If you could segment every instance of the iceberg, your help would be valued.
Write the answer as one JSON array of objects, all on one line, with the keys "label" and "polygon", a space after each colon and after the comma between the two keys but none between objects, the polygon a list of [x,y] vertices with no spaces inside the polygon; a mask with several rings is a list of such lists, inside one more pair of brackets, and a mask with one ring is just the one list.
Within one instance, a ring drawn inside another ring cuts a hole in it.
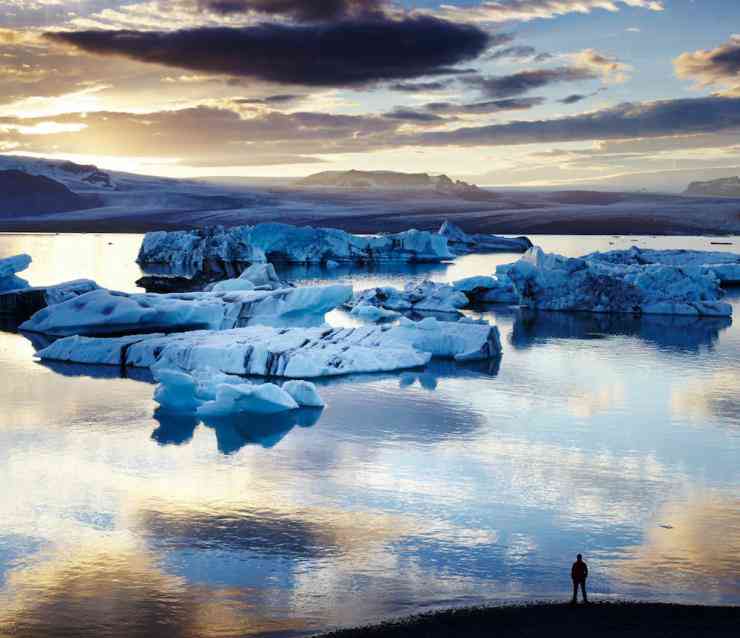
[{"label": "iceberg", "polygon": [[470,235],[466,233],[459,227],[446,219],[437,233],[446,238],[450,248],[454,253],[459,255],[463,254],[493,252],[513,252],[524,253],[534,245],[527,237],[519,237],[509,238],[495,235],[479,234]]},{"label": "iceberg", "polygon": [[593,253],[585,256],[584,259],[592,260],[619,265],[646,265],[655,264],[679,267],[700,267],[706,271],[714,273],[722,285],[740,285],[740,254],[719,251],[677,250],[664,250],[644,249],[634,246],[629,249]]},{"label": "iceberg", "polygon": [[0,292],[11,291],[30,287],[28,281],[16,276],[16,273],[26,270],[32,262],[32,258],[26,254],[22,254],[11,257],[0,259]]},{"label": "iceberg", "polygon": [[323,323],[325,313],[345,303],[352,297],[352,287],[340,285],[280,289],[272,291],[258,291],[212,292],[172,294],[130,294],[100,289],[79,296],[59,304],[42,309],[19,327],[23,331],[54,336],[134,334],[153,332],[167,332],[206,329],[221,330],[252,325],[295,326],[319,325]]},{"label": "iceberg", "polygon": [[94,338],[76,335],[58,340],[37,353],[42,360],[90,364],[106,364],[124,367],[151,367],[156,365],[191,372],[199,368],[211,368],[226,374],[301,379],[344,375],[354,373],[387,372],[424,366],[434,357],[466,361],[494,359],[501,353],[500,335],[496,326],[463,322],[440,322],[430,317],[418,323],[402,318],[398,325],[368,325],[355,328],[278,328],[270,326],[258,326],[216,331],[198,331],[170,334],[144,334],[110,338]]},{"label": "iceberg", "polygon": [[702,266],[677,266],[656,264],[638,265],[615,264],[592,258],[568,258],[554,254],[546,254],[536,246],[517,262],[500,268],[496,271],[508,275],[519,293],[520,303],[526,307],[543,310],[646,314],[710,316],[729,316],[733,313],[731,305],[720,301],[723,294],[717,277]]},{"label": "iceberg", "polygon": [[237,376],[224,374],[209,368],[196,369],[190,373],[157,365],[151,369],[158,384],[153,398],[160,404],[160,411],[171,413],[194,413],[203,418],[220,417],[241,413],[269,415],[296,409],[300,407],[324,407],[324,403],[321,399],[314,384],[304,381],[287,381],[282,388],[272,383],[253,383]]},{"label": "iceberg", "polygon": [[215,292],[245,290],[276,290],[290,286],[281,281],[278,276],[273,265],[269,263],[261,263],[259,264],[254,264],[248,268],[237,278],[224,280],[207,286],[206,290]]},{"label": "iceberg", "polygon": [[0,316],[11,317],[14,321],[21,322],[28,319],[37,312],[48,306],[59,304],[91,291],[98,289],[98,285],[92,280],[80,279],[52,286],[24,288],[6,292],[0,292]]},{"label": "iceberg", "polygon": [[380,287],[357,292],[347,305],[351,310],[351,314],[370,321],[376,321],[387,318],[397,317],[399,313],[409,312],[420,313],[435,313],[459,315],[461,309],[466,308],[475,303],[518,303],[519,297],[511,279],[505,273],[497,276],[479,276],[462,279],[451,284],[441,283],[426,280],[419,283],[411,282],[407,283],[402,291],[393,287]]},{"label": "iceberg", "polygon": [[446,237],[424,231],[411,230],[396,234],[368,236],[353,235],[341,230],[328,228],[299,227],[278,223],[267,223],[254,226],[242,226],[227,228],[219,226],[179,231],[161,231],[146,233],[137,260],[141,265],[163,265],[192,272],[229,273],[242,270],[247,266],[267,261],[302,264],[401,262],[438,262],[455,257],[448,249]]}]

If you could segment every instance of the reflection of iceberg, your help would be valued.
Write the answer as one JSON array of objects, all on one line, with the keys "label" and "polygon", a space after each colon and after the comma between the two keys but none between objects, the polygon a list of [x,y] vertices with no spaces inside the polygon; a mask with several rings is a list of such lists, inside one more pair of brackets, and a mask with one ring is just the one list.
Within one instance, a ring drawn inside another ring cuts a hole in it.
[{"label": "reflection of iceberg", "polygon": [[[295,427],[311,427],[317,423],[321,416],[323,410],[319,408],[302,408],[297,410],[271,415],[244,414],[222,417],[208,417],[203,419],[202,424],[214,430],[219,451],[224,454],[233,454],[248,445],[256,445],[266,448],[275,447]],[[190,442],[196,429],[201,422],[200,418],[193,415],[174,414],[158,409],[153,416],[159,425],[152,433],[152,439],[161,445],[182,445]]]},{"label": "reflection of iceberg", "polygon": [[659,347],[687,351],[695,351],[701,346],[711,346],[716,342],[721,332],[731,326],[732,322],[728,317],[704,317],[657,315],[636,316],[623,314],[565,313],[520,309],[515,319],[510,339],[513,346],[517,348],[526,348],[551,339],[596,339],[608,336],[633,336]]}]

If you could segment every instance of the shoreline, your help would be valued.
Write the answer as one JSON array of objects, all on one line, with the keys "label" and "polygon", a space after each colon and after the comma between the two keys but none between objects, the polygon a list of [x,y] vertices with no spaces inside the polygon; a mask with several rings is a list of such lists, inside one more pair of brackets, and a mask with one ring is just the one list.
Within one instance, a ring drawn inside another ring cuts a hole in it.
[{"label": "shoreline", "polygon": [[736,636],[740,622],[740,606],[721,606],[623,601],[596,601],[586,605],[580,603],[576,606],[561,602],[536,602],[486,607],[472,607],[431,612],[360,627],[343,629],[320,634],[314,634],[314,638],[443,638],[463,637],[467,638],[514,637],[574,638],[593,636],[600,638],[653,638],[662,636],[674,638],[695,638],[699,636]]}]

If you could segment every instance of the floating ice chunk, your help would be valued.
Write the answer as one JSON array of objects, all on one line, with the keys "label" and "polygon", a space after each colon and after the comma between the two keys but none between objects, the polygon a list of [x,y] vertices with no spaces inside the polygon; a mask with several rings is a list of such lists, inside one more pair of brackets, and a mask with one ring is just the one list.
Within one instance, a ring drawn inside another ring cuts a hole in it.
[{"label": "floating ice chunk", "polygon": [[456,225],[446,220],[439,229],[438,234],[447,238],[450,249],[457,254],[467,254],[477,252],[516,252],[523,253],[533,246],[531,242],[527,237],[510,238],[493,235],[479,234],[469,235]]},{"label": "floating ice chunk", "polygon": [[234,279],[229,279],[218,282],[209,287],[210,292],[222,292],[245,291],[250,291],[255,289],[255,285],[247,279],[236,278]]},{"label": "floating ice chunk", "polygon": [[319,395],[315,385],[313,383],[301,380],[292,380],[283,384],[282,389],[290,395],[300,407],[309,407],[320,408],[325,407],[325,403]]},{"label": "floating ice chunk", "polygon": [[240,275],[239,279],[249,281],[256,287],[266,287],[274,290],[284,287],[279,278],[273,265],[269,263],[263,263],[261,264],[254,264],[248,268]]},{"label": "floating ice chunk", "polygon": [[732,306],[719,301],[723,294],[716,276],[701,266],[633,265],[614,264],[591,258],[571,259],[558,255],[547,255],[539,248],[533,248],[522,259],[510,266],[506,271],[517,289],[522,304],[528,307],[549,310],[650,314],[669,314],[711,316],[731,316]]},{"label": "floating ice chunk", "polygon": [[[411,310],[420,311],[459,314],[459,309],[467,306],[469,301],[467,296],[450,285],[426,280],[419,283],[409,282],[402,291],[392,287],[384,287],[366,290],[355,294],[352,300],[348,305],[353,309],[358,307],[373,306],[389,310],[402,312]],[[358,312],[369,312],[362,310]]]},{"label": "floating ice chunk", "polygon": [[198,331],[167,335],[141,335],[118,338],[93,338],[76,336],[59,340],[37,353],[42,359],[83,363],[99,363],[135,367],[148,367],[159,365],[188,371],[209,367],[227,374],[269,376],[302,379],[358,373],[390,371],[408,369],[426,365],[432,357],[449,358],[459,361],[493,359],[501,353],[501,347],[498,329],[487,324],[444,322],[428,319],[418,323],[402,319],[400,325],[363,326],[356,328],[279,328],[259,326],[220,331]]},{"label": "floating ice chunk", "polygon": [[245,383],[238,385],[223,384],[217,387],[215,400],[204,402],[197,410],[197,415],[204,418],[211,417],[225,416],[237,413],[249,413],[269,415],[296,409],[300,406],[295,401],[286,391],[276,385],[271,383],[258,384]]},{"label": "floating ice chunk", "polygon": [[25,288],[0,293],[0,315],[11,317],[18,322],[24,321],[43,308],[63,302],[99,288],[93,280],[80,279],[52,286]]},{"label": "floating ice chunk", "polygon": [[32,258],[26,254],[22,254],[11,257],[0,259],[0,292],[29,288],[28,281],[16,276],[16,273],[26,270],[32,262]]},{"label": "floating ice chunk", "polygon": [[399,312],[372,305],[366,302],[362,302],[352,308],[351,315],[363,320],[371,322],[376,322],[395,319],[401,316]]},{"label": "floating ice chunk", "polygon": [[678,250],[662,250],[644,249],[634,246],[629,249],[593,253],[585,256],[584,259],[604,262],[619,265],[647,265],[654,264],[681,267],[700,267],[715,274],[723,285],[735,285],[740,284],[740,254],[716,251]]},{"label": "floating ice chunk", "polygon": [[194,269],[200,271],[228,271],[236,266],[267,261],[294,263],[327,263],[331,261],[339,263],[406,262],[438,262],[455,257],[448,249],[446,237],[423,231],[411,230],[393,235],[365,236],[353,235],[337,229],[325,228],[299,227],[276,223],[226,228],[217,226],[187,231],[155,232],[146,234],[137,261],[142,264],[165,264],[171,267]]},{"label": "floating ice chunk", "polygon": [[497,276],[475,276],[459,280],[453,283],[453,287],[457,290],[464,293],[472,303],[518,303],[518,294],[508,275],[502,274]]},{"label": "floating ice chunk", "polygon": [[56,336],[77,335],[101,335],[207,329],[218,330],[251,325],[319,325],[323,323],[325,313],[345,303],[351,298],[352,290],[349,286],[333,285],[282,289],[274,291],[253,291],[190,293],[162,295],[152,294],[128,294],[99,289],[62,303],[39,311],[21,326],[22,330]]}]

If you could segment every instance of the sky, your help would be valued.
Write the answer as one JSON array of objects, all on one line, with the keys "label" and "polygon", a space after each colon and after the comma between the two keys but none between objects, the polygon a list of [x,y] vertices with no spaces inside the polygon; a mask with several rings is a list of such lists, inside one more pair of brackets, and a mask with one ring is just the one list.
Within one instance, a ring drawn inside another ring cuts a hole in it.
[{"label": "sky", "polygon": [[695,177],[740,175],[740,32],[740,3],[728,0],[131,0],[0,0],[0,152],[64,158],[112,169],[172,176],[300,176],[324,170],[389,170],[451,174],[489,185],[551,186],[687,182]]}]

